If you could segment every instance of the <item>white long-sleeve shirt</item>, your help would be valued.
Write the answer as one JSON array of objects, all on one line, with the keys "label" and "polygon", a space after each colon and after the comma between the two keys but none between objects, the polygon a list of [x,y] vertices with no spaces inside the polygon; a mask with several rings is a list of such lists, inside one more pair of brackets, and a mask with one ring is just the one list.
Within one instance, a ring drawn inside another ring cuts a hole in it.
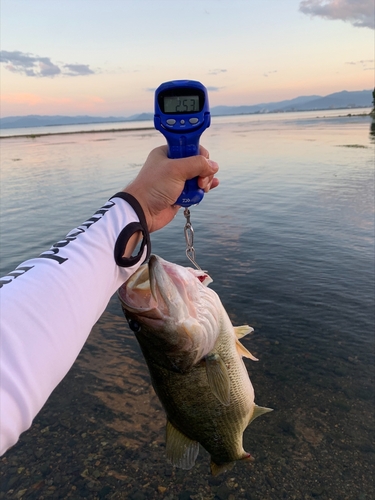
[{"label": "white long-sleeve shirt", "polygon": [[[137,201],[129,195],[120,192],[112,198],[87,221],[69,232],[67,236],[38,257],[24,262],[14,271],[0,280],[0,455],[16,443],[21,433],[30,427],[34,418],[43,406],[54,389],[68,372],[83,346],[93,326],[102,314],[115,291],[136,271],[150,250],[149,238],[143,213]],[[129,236],[139,229],[143,232],[144,239],[138,256],[127,259],[121,258]]]}]

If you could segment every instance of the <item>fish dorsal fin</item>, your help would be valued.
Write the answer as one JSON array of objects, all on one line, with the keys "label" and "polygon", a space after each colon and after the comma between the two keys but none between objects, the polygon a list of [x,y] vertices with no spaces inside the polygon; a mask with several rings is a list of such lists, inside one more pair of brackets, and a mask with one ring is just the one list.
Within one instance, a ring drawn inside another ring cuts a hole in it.
[{"label": "fish dorsal fin", "polygon": [[219,401],[224,405],[229,405],[230,401],[230,380],[227,368],[223,360],[217,353],[212,352],[205,357],[206,364],[206,371],[209,385],[212,392]]},{"label": "fish dorsal fin", "polygon": [[168,419],[166,429],[166,454],[168,459],[172,464],[173,466],[181,468],[185,470],[190,470],[194,465],[199,452],[199,443],[190,439],[174,427]]},{"label": "fish dorsal fin", "polygon": [[248,325],[244,325],[240,326],[234,327],[234,330],[237,338],[240,339],[248,334],[253,332],[254,330],[253,328]]},{"label": "fish dorsal fin", "polygon": [[254,361],[258,361],[258,358],[257,358],[250,353],[236,338],[236,344],[237,352],[243,357],[245,357],[253,360]]},{"label": "fish dorsal fin", "polygon": [[255,419],[260,416],[266,413],[273,411],[273,409],[264,407],[261,407],[255,404],[254,405],[254,409],[249,421],[249,424]]}]

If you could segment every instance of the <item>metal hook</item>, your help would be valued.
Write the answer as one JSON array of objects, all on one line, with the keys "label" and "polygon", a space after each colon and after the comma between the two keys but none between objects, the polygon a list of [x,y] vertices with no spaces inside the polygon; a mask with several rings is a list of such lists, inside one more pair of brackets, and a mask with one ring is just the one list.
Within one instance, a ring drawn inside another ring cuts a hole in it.
[{"label": "metal hook", "polygon": [[193,246],[194,236],[194,231],[190,221],[190,212],[188,208],[185,208],[184,215],[186,219],[186,223],[184,229],[185,238],[186,242],[186,256],[195,267],[199,270],[201,270],[200,266],[196,263],[195,258],[195,250]]}]

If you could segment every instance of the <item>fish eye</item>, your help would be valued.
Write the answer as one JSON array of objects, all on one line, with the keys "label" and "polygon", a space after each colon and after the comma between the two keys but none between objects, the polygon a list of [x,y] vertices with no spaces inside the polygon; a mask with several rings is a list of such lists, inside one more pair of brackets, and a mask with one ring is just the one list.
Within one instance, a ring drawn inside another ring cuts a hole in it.
[{"label": "fish eye", "polygon": [[140,331],[141,327],[141,325],[136,321],[130,318],[127,318],[128,323],[129,327],[132,331],[136,333]]}]

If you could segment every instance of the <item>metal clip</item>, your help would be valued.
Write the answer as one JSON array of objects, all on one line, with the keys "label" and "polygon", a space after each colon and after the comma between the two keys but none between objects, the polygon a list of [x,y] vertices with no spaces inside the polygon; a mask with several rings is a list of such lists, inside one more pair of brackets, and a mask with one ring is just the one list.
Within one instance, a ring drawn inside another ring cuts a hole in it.
[{"label": "metal clip", "polygon": [[201,270],[200,266],[196,263],[195,258],[195,250],[193,246],[194,235],[194,231],[190,221],[190,212],[188,208],[185,208],[184,215],[186,219],[186,223],[184,229],[185,238],[186,242],[186,256],[197,269]]}]

